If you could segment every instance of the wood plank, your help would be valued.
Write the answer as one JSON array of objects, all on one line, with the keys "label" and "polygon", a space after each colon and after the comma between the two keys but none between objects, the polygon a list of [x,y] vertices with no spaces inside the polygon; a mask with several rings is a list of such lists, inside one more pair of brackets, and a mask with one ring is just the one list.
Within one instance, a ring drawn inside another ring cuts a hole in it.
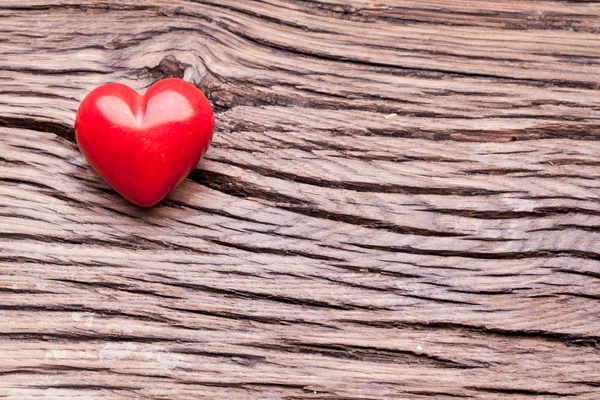
[{"label": "wood plank", "polygon": [[[600,385],[600,295],[597,288],[600,275],[600,147],[600,6],[597,2],[502,1],[301,0],[225,1],[2,1],[0,9],[0,399],[132,399],[264,398],[285,399],[597,399]],[[114,80],[142,91],[158,79],[170,76],[182,77],[202,89],[216,108],[216,138],[206,157],[182,185],[154,209],[139,209],[119,197],[93,172],[76,147],[72,125],[79,102],[95,86]]]}]

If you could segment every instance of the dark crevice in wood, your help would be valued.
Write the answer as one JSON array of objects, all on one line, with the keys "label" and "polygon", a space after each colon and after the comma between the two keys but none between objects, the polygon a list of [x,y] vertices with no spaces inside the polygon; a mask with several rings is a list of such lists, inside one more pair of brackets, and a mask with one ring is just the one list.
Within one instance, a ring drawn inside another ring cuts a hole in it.
[{"label": "dark crevice in wood", "polygon": [[422,249],[406,246],[402,247],[390,246],[383,246],[366,244],[352,243],[345,243],[362,248],[388,252],[445,257],[499,260],[516,260],[521,259],[544,258],[563,256],[584,259],[600,260],[600,254],[591,251],[569,250],[542,250],[514,252],[481,252],[452,250]]},{"label": "dark crevice in wood", "polygon": [[38,147],[29,146],[20,144],[15,144],[11,147],[15,148],[33,152],[37,155],[46,156],[63,161],[65,161],[69,162],[71,160],[66,159],[61,156],[50,152],[45,150]]},{"label": "dark crevice in wood", "polygon": [[470,369],[481,367],[477,365],[470,365],[458,362],[448,359],[421,352],[387,348],[354,345],[334,344],[336,343],[322,344],[308,343],[291,340],[284,340],[285,344],[265,344],[257,343],[245,344],[245,346],[263,349],[304,354],[317,354],[322,356],[342,359],[359,360],[365,362],[373,362],[397,364],[413,364],[429,365],[444,368],[451,368]]},{"label": "dark crevice in wood", "polygon": [[492,394],[508,395],[531,396],[539,397],[540,396],[549,396],[562,398],[567,397],[571,397],[578,396],[578,394],[572,393],[561,393],[549,391],[542,390],[524,389],[512,388],[488,387],[466,386],[465,389],[468,389]]},{"label": "dark crevice in wood", "polygon": [[561,296],[578,297],[593,300],[600,300],[600,294],[587,294],[583,293],[567,292],[558,292],[554,295]]},{"label": "dark crevice in wood", "polygon": [[312,203],[279,193],[265,190],[248,182],[237,179],[224,174],[212,171],[194,169],[187,178],[197,183],[215,190],[237,197],[254,197],[279,203],[287,203],[303,205],[309,205]]},{"label": "dark crevice in wood", "polygon": [[[0,293],[13,293],[18,294],[16,293],[25,294],[48,294],[52,293],[52,292],[40,290],[32,289],[11,288],[5,287],[0,287]],[[0,305],[0,309],[2,309],[3,305]]]},{"label": "dark crevice in wood", "polygon": [[[180,201],[173,199],[163,200],[163,204],[169,206],[171,205],[181,207],[185,207],[211,215],[217,215],[233,219],[238,221],[249,222],[268,226],[279,227],[280,225],[271,222],[265,221],[261,221],[257,220],[245,215],[236,215],[220,209],[213,208],[201,206],[197,204],[192,204],[185,202]],[[185,222],[189,224],[189,221]]]},{"label": "dark crevice in wood", "polygon": [[73,279],[62,278],[58,279],[51,279],[55,281],[71,284],[77,286],[81,286],[92,289],[97,288],[104,288],[136,294],[152,296],[168,299],[179,299],[182,297],[164,294],[149,290],[138,288],[133,287],[125,284],[112,282],[84,281],[75,280]]},{"label": "dark crevice in wood", "polygon": [[[346,281],[341,279],[334,279],[322,276],[318,276],[313,274],[314,275],[308,275],[303,279],[311,279],[315,281],[325,281],[333,283],[338,285],[347,286],[355,288],[378,292],[383,293],[395,293],[401,296],[410,297],[415,297],[413,296],[401,293],[399,290],[391,290],[386,287],[380,287],[369,285],[351,282]],[[294,274],[281,274],[283,275],[292,276],[300,279],[304,278]]]},{"label": "dark crevice in wood", "polygon": [[600,279],[600,272],[572,270],[563,268],[557,268],[552,270],[554,271],[552,272],[556,272],[568,274],[578,275],[590,277]]},{"label": "dark crevice in wood", "polygon": [[142,389],[141,387],[135,387],[119,385],[96,384],[71,384],[59,383],[61,384],[49,385],[38,385],[30,384],[26,387],[42,389],[44,390],[51,389],[61,389],[83,391],[138,391]]},{"label": "dark crevice in wood", "polygon": [[413,294],[401,293],[402,296],[430,302],[447,303],[451,304],[472,305],[479,305],[478,303],[474,302],[457,300],[448,298],[443,298],[421,295]]},{"label": "dark crevice in wood", "polygon": [[[507,211],[485,210],[487,211],[475,210],[445,209],[438,208],[427,210],[428,211],[443,214],[471,218],[487,220],[522,219],[531,218],[529,219],[542,218],[558,215],[577,214],[596,216],[600,216],[600,210],[595,210],[582,208],[566,207],[538,207],[530,211]],[[537,230],[532,230],[529,232],[533,232]]]},{"label": "dark crevice in wood", "polygon": [[51,375],[72,373],[75,372],[101,372],[110,373],[110,369],[108,368],[85,366],[80,367],[76,366],[60,365],[45,365],[34,368],[25,368],[9,369],[0,371],[0,376],[21,375],[28,375],[51,374]]},{"label": "dark crevice in wood", "polygon": [[70,97],[61,95],[56,93],[52,93],[36,91],[28,91],[6,90],[0,90],[0,94],[5,95],[9,95],[17,97],[23,97],[42,98],[55,99],[73,101],[77,101],[77,99]]},{"label": "dark crevice in wood", "polygon": [[506,168],[504,169],[480,169],[464,170],[463,173],[470,175],[500,175],[500,176],[513,174],[524,173],[531,173],[529,172],[536,173],[540,170],[535,170],[523,168]]},{"label": "dark crevice in wood", "polygon": [[261,356],[252,354],[221,352],[216,352],[206,351],[191,349],[175,349],[170,352],[180,354],[193,355],[203,357],[224,359],[232,359],[243,365],[248,365],[246,366],[254,365],[260,363],[267,363],[268,361],[266,356]]},{"label": "dark crevice in wood", "polygon": [[594,387],[600,387],[600,381],[567,381],[566,383],[578,385],[584,385]]},{"label": "dark crevice in wood", "polygon": [[412,394],[420,396],[426,396],[436,400],[439,398],[443,399],[444,397],[463,398],[473,398],[473,396],[468,395],[464,393],[458,394],[459,393],[444,392],[440,391],[424,390],[409,390],[405,391],[402,391],[403,393]]},{"label": "dark crevice in wood", "polygon": [[470,290],[452,289],[448,289],[448,292],[458,293],[462,293],[478,295],[489,296],[497,296],[510,295],[520,290],[529,290],[532,288],[506,288],[508,289],[488,290]]},{"label": "dark crevice in wood", "polygon": [[157,241],[147,239],[136,236],[132,236],[129,241],[119,240],[106,240],[95,238],[81,236],[65,237],[52,236],[33,233],[0,233],[0,236],[6,239],[11,239],[15,241],[27,241],[49,243],[58,244],[56,243],[75,245],[90,246],[94,246],[98,248],[110,247],[134,250],[151,250],[164,249],[188,251],[203,254],[208,253],[189,247],[172,244],[167,244]]},{"label": "dark crevice in wood", "polygon": [[596,166],[600,166],[600,161],[582,159],[578,158],[573,158],[569,159],[554,159],[541,162],[539,164],[556,166],[567,165],[573,165]]},{"label": "dark crevice in wood", "polygon": [[263,300],[280,303],[316,308],[329,308],[334,310],[373,309],[373,307],[364,307],[354,304],[333,303],[311,299],[303,298],[295,298],[272,294],[265,293],[251,292],[246,290],[224,289],[212,287],[204,285],[181,282],[174,283],[168,282],[157,282],[162,284],[191,290],[230,296],[237,298],[256,300]]},{"label": "dark crevice in wood", "polygon": [[2,164],[6,164],[14,166],[26,166],[30,164],[24,161],[16,160],[3,157],[0,156],[0,165]]},{"label": "dark crevice in wood", "polygon": [[[0,339],[5,340],[24,341],[22,340],[33,341],[40,341],[74,343],[84,343],[89,342],[102,343],[107,342],[120,343],[178,343],[182,341],[177,338],[153,336],[141,336],[126,334],[98,333],[85,333],[77,332],[64,333],[37,331],[39,332],[21,331],[12,331],[10,332],[0,332]],[[209,330],[203,327],[202,330]]]},{"label": "dark crevice in wood", "polygon": [[255,388],[265,388],[288,389],[293,389],[302,390],[304,387],[304,385],[282,383],[268,382],[232,382],[204,381],[186,380],[179,383],[186,385],[196,385],[212,387],[231,388],[235,388],[246,389],[251,392],[256,391]]},{"label": "dark crevice in wood", "polygon": [[[75,313],[89,313],[87,314],[103,317],[114,317],[132,319],[142,321],[165,323],[170,323],[174,321],[164,317],[129,313],[114,309],[110,309],[90,307],[79,304],[46,305],[38,305],[4,304],[0,306],[0,310],[24,311],[31,312],[55,312],[60,313],[64,312]],[[59,296],[64,295],[60,293],[44,292],[45,295],[51,295]]]},{"label": "dark crevice in wood", "polygon": [[197,309],[189,309],[162,305],[161,307],[174,311],[222,318],[240,321],[251,321],[264,324],[285,325],[289,325],[296,324],[317,326],[329,328],[335,328],[332,326],[310,321],[288,318],[280,318],[261,316],[230,312],[222,311],[212,311]]},{"label": "dark crevice in wood", "polygon": [[213,243],[222,246],[234,248],[245,251],[262,254],[273,254],[288,257],[304,257],[317,260],[334,261],[342,262],[346,260],[333,257],[317,254],[287,249],[277,249],[273,248],[252,246],[239,243],[233,243],[222,240],[214,239],[207,239]]},{"label": "dark crevice in wood", "polygon": [[[331,181],[324,178],[308,177],[282,171],[275,170],[260,166],[243,164],[235,161],[219,159],[219,162],[235,166],[247,170],[252,171],[264,176],[321,187],[328,188],[351,190],[359,192],[384,193],[412,194],[417,195],[438,195],[475,196],[487,196],[510,193],[521,193],[517,191],[501,191],[478,188],[462,187],[419,187],[395,184],[384,184],[365,182]],[[301,201],[299,205],[305,205]]]},{"label": "dark crevice in wood", "polygon": [[55,190],[52,187],[39,182],[34,181],[21,178],[13,178],[1,177],[0,182],[13,184],[18,185],[26,185],[34,187],[38,189],[48,190]]},{"label": "dark crevice in wood", "polygon": [[349,264],[329,263],[329,265],[345,270],[360,273],[378,274],[390,276],[397,278],[423,278],[423,275],[408,273],[407,272],[395,271],[386,270],[382,268],[375,266],[358,266]]},{"label": "dark crevice in wood", "polygon": [[[568,224],[559,224],[552,227],[531,230],[528,232],[542,232],[546,231],[547,232],[558,231],[575,230],[591,232],[600,233],[600,226],[596,226]],[[600,215],[600,210],[599,212],[595,215]]]},{"label": "dark crevice in wood", "polygon": [[52,11],[69,10],[82,11],[84,12],[90,10],[111,11],[155,11],[160,8],[156,6],[128,5],[130,4],[103,1],[96,4],[63,4],[59,3],[45,4],[35,4],[15,6],[14,5],[6,6],[0,5],[0,10],[15,11]]},{"label": "dark crevice in wood", "polygon": [[58,136],[73,142],[75,141],[75,135],[73,126],[54,121],[42,120],[29,117],[24,117],[18,118],[14,117],[0,116],[0,127],[15,128],[25,129],[35,131],[52,133]]},{"label": "dark crevice in wood", "polygon": [[513,330],[487,326],[455,322],[431,321],[433,322],[411,321],[375,320],[370,320],[366,321],[353,319],[340,319],[339,322],[383,328],[405,328],[429,330],[439,330],[464,331],[484,335],[495,336],[509,338],[529,338],[548,341],[558,341],[568,345],[587,347],[600,348],[600,336],[573,335],[559,332],[528,329]]},{"label": "dark crevice in wood", "polygon": [[438,231],[408,226],[402,226],[390,222],[363,217],[356,215],[340,213],[326,210],[315,206],[311,207],[307,207],[291,205],[287,206],[283,205],[278,205],[279,208],[303,215],[327,220],[347,223],[373,229],[378,229],[400,234],[433,237],[464,237],[468,235],[458,232]]}]

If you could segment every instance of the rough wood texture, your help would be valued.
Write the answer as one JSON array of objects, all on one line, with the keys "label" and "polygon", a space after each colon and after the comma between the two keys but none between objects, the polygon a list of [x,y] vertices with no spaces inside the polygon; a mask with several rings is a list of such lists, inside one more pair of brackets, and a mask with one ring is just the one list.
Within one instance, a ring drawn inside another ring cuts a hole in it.
[{"label": "rough wood texture", "polygon": [[[477,1],[323,0],[75,1],[1,0],[0,17],[0,397],[11,399],[451,399],[599,399],[600,393],[600,4],[593,2],[522,1]],[[157,79],[169,76],[183,77],[208,93],[217,113],[217,135],[210,153],[185,183],[160,205],[147,211],[128,204],[106,186],[82,159],[74,141],[72,123],[80,100],[96,85],[116,80],[142,91]]]}]

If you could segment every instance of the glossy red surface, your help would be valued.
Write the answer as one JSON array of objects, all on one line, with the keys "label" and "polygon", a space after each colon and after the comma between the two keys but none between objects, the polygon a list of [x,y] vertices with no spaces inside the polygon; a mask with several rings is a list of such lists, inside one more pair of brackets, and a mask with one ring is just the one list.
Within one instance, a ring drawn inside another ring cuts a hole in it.
[{"label": "glossy red surface", "polygon": [[182,80],[171,78],[157,82],[149,88],[143,97],[126,85],[112,83],[101,86],[92,91],[82,102],[77,113],[75,125],[76,139],[80,149],[94,169],[121,195],[135,204],[146,207],[156,204],[184,180],[205,153],[213,137],[214,123],[213,111],[208,100],[196,87]]}]

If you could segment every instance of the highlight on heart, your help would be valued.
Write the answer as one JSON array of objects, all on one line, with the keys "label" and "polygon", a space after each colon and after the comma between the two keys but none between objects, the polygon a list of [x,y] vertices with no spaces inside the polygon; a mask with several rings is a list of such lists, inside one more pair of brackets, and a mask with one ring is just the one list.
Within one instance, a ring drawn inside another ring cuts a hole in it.
[{"label": "highlight on heart", "polygon": [[180,79],[169,78],[156,82],[142,96],[126,85],[115,83],[105,84],[91,91],[80,104],[75,121],[75,133],[78,146],[89,163],[108,184],[130,202],[143,207],[150,207],[161,201],[186,178],[205,154],[212,140],[214,131],[214,113],[208,100],[201,91],[191,84]]}]

